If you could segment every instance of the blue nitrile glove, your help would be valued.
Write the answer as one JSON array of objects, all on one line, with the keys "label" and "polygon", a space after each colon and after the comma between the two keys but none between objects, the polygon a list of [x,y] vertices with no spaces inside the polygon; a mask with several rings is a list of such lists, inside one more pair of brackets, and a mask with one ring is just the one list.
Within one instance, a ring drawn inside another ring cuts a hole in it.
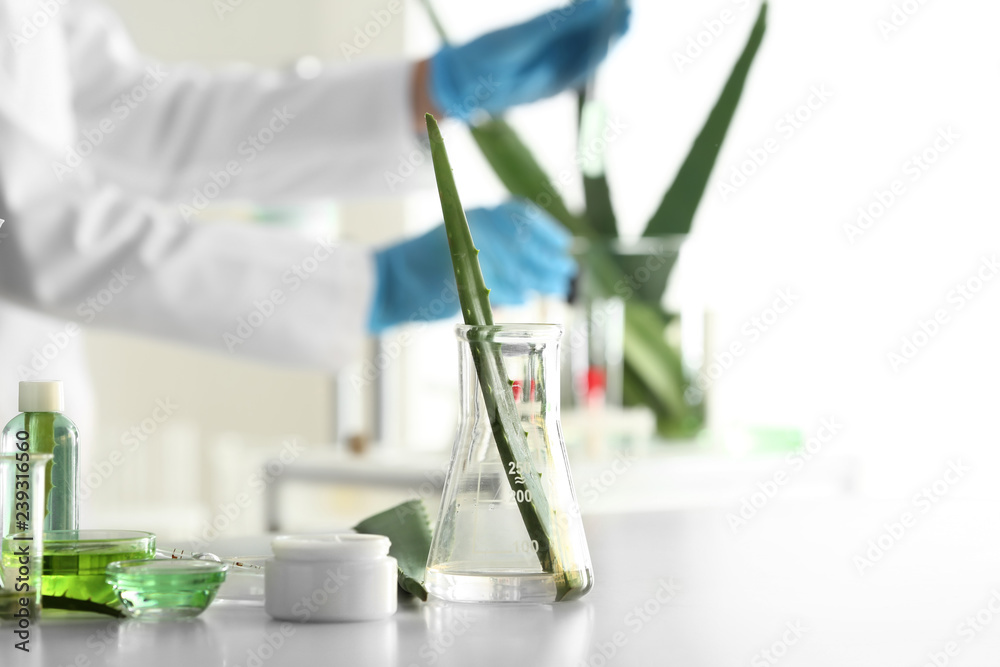
[{"label": "blue nitrile glove", "polygon": [[[475,245],[480,251],[478,257],[492,305],[515,305],[524,303],[531,292],[566,296],[570,280],[576,271],[576,264],[568,253],[571,239],[568,233],[539,208],[518,199],[494,208],[478,208],[466,212]],[[449,247],[444,227],[440,225],[425,234],[378,251],[375,255],[377,284],[368,325],[370,333],[378,333],[391,326],[410,321],[424,321],[449,317],[460,311]]]},{"label": "blue nitrile glove", "polygon": [[582,0],[562,8],[553,10],[528,22],[489,33],[459,47],[445,46],[430,59],[428,90],[432,101],[445,114],[468,121],[477,108],[495,114],[515,105],[532,102],[581,85],[589,78],[607,54],[612,40],[620,36],[627,30],[630,13],[627,0]]}]

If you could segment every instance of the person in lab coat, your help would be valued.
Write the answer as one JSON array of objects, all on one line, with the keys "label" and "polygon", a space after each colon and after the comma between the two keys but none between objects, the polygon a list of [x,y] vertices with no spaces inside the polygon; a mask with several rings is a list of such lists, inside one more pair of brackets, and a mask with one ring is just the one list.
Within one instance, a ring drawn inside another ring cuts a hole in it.
[{"label": "person in lab coat", "polygon": [[[585,0],[457,47],[446,47],[424,62],[386,61],[324,69],[312,78],[242,67],[213,72],[194,65],[165,66],[138,55],[115,14],[93,0],[0,0],[0,219],[0,379],[0,408],[12,413],[17,380],[44,377],[85,378],[81,329],[90,324],[272,361],[334,371],[355,356],[362,337],[429,312],[442,317],[458,311],[447,285],[451,270],[442,229],[379,250],[312,240],[288,231],[245,225],[196,225],[189,219],[210,203],[227,199],[280,200],[399,193],[412,186],[398,166],[417,150],[425,110],[467,121],[582,84],[628,25],[628,9],[614,0]],[[515,202],[468,213],[496,299],[517,303],[530,291],[564,293],[572,270],[563,233],[533,207]],[[71,412],[83,420],[86,392],[70,391]]]}]

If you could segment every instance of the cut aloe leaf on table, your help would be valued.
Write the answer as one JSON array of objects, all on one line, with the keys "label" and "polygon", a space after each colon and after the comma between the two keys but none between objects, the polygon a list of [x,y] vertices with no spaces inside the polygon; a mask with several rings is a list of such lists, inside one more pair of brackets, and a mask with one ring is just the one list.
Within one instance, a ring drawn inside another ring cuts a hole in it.
[{"label": "cut aloe leaf on table", "polygon": [[354,528],[357,532],[384,536],[389,538],[391,544],[389,554],[397,560],[398,570],[398,583],[401,589],[423,600],[427,601],[427,592],[423,585],[425,569],[432,536],[429,520],[424,502],[418,499],[406,502],[364,520]]},{"label": "cut aloe leaf on table", "polygon": [[[516,500],[519,512],[529,537],[538,544],[537,555],[543,571],[553,574],[556,582],[556,601],[560,600],[573,590],[577,580],[568,576],[553,543],[553,527],[547,498],[532,460],[525,432],[517,409],[511,384],[499,346],[491,344],[489,328],[471,332],[469,341],[484,404],[500,459],[506,469],[512,466],[525,472],[517,476],[505,475]],[[467,325],[488,327],[494,323],[489,297],[478,260],[478,255],[457,189],[442,136],[434,117],[427,113],[426,117],[433,162],[463,317]]]}]

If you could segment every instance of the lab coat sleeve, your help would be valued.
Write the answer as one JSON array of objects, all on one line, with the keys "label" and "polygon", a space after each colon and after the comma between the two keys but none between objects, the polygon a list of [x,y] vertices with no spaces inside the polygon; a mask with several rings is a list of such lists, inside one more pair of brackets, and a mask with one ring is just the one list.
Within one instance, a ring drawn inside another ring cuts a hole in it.
[{"label": "lab coat sleeve", "polygon": [[406,61],[362,62],[325,69],[311,79],[290,73],[246,67],[230,67],[215,71],[196,65],[168,66],[140,57],[115,14],[92,0],[79,0],[67,6],[65,22],[74,89],[73,104],[83,142],[89,132],[98,142],[88,159],[102,176],[135,192],[198,209],[209,200],[240,199],[268,201],[323,197],[387,196],[431,183],[429,162],[413,128],[411,90],[412,64]]},{"label": "lab coat sleeve", "polygon": [[55,189],[38,190],[38,195],[7,200],[7,220],[0,249],[0,297],[48,314],[92,326],[133,332],[231,354],[319,370],[339,370],[359,353],[373,289],[373,261],[368,250],[281,230],[245,225],[185,225],[175,210],[152,200],[128,195],[114,185],[92,190],[81,178]]}]

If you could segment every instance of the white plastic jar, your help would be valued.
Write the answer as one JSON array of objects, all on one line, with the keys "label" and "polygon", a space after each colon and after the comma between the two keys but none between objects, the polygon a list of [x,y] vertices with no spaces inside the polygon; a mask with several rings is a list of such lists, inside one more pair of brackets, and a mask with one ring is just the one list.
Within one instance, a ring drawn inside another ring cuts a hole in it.
[{"label": "white plastic jar", "polygon": [[300,622],[321,622],[377,620],[391,616],[397,610],[397,560],[388,555],[390,544],[388,537],[366,534],[341,533],[321,535],[282,536],[271,541],[274,558],[265,563],[265,610],[272,617],[280,620]]}]

